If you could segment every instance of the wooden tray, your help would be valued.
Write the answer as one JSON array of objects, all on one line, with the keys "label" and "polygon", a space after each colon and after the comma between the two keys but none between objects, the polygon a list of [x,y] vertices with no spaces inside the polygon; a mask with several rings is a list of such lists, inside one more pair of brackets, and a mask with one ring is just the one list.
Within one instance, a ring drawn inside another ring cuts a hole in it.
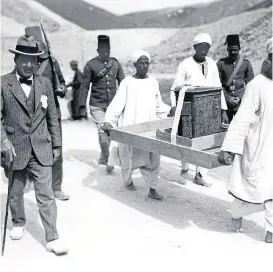
[{"label": "wooden tray", "polygon": [[170,138],[170,133],[162,130],[172,127],[174,118],[167,118],[161,120],[117,128],[111,129],[110,133],[112,140],[151,152],[159,154],[167,157],[186,162],[209,169],[210,169],[222,166],[218,161],[218,156],[222,142],[224,137],[224,133],[220,133],[202,137],[192,139],[188,139],[183,137],[177,136],[177,144],[172,144]]}]

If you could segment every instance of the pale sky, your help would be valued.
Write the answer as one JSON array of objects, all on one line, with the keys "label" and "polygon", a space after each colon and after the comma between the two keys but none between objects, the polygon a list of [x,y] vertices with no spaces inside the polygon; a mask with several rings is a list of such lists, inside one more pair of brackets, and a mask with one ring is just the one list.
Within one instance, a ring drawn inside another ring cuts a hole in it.
[{"label": "pale sky", "polygon": [[117,14],[121,14],[138,11],[159,9],[169,7],[178,7],[187,5],[191,5],[199,3],[211,2],[215,0],[85,0],[83,1],[88,2],[97,6],[105,9],[109,11]]}]

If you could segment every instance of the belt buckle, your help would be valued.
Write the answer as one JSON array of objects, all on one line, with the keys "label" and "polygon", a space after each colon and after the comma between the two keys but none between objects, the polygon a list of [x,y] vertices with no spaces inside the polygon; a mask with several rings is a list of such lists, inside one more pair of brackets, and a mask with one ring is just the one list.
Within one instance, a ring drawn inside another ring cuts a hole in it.
[{"label": "belt buckle", "polygon": [[235,91],[236,90],[236,86],[230,86],[230,90],[233,91]]}]

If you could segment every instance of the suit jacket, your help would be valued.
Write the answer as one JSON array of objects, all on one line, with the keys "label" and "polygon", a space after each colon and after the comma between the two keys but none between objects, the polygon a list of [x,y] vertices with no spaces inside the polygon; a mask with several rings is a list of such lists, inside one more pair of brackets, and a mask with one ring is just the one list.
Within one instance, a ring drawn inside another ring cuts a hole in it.
[{"label": "suit jacket", "polygon": [[[15,149],[16,155],[14,159],[14,170],[24,169],[27,165],[31,156],[32,148],[40,163],[45,166],[51,166],[53,163],[53,159],[52,148],[61,147],[61,134],[58,122],[56,108],[51,84],[49,80],[41,76],[34,77],[32,88],[34,88],[35,103],[34,104],[35,108],[33,116],[29,112],[26,101],[27,99],[23,90],[16,77],[15,70],[14,72],[1,76],[1,141],[8,138],[12,143]],[[42,107],[42,101],[45,101],[45,95],[48,103],[44,102]]]}]

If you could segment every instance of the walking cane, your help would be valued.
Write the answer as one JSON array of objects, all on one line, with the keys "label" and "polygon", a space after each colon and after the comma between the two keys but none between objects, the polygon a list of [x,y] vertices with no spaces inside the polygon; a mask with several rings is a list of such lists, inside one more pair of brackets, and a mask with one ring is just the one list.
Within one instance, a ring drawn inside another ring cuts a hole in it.
[{"label": "walking cane", "polygon": [[14,180],[13,179],[13,167],[14,157],[12,154],[12,161],[9,169],[8,170],[8,189],[6,205],[5,219],[4,224],[4,228],[2,244],[2,251],[1,255],[4,256],[5,245],[6,237],[6,233],[8,217],[8,212],[10,199],[10,195],[11,189],[13,185]]}]

